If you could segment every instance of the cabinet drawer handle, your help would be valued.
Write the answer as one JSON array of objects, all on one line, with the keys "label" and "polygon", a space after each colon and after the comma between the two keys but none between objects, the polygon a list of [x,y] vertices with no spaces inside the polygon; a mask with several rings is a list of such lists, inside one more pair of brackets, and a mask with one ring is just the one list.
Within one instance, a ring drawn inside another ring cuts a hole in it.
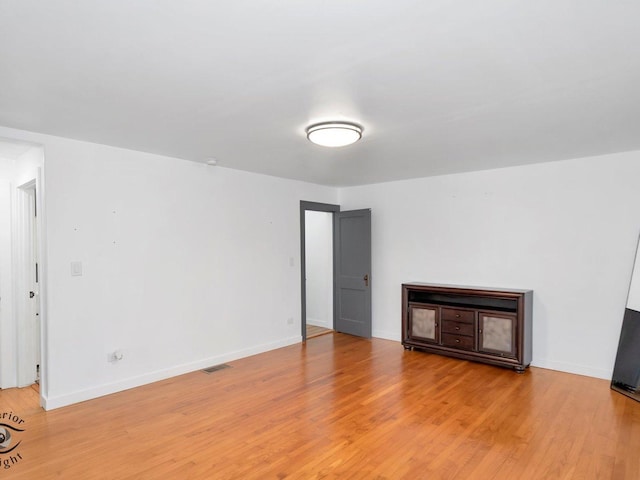
[{"label": "cabinet drawer handle", "polygon": [[456,318],[460,318],[460,314],[456,314],[456,316],[455,314]]},{"label": "cabinet drawer handle", "polygon": [[461,327],[457,326],[454,328],[458,331],[461,329],[459,328]]},{"label": "cabinet drawer handle", "polygon": [[458,339],[456,339],[456,343],[460,343],[460,340]]}]

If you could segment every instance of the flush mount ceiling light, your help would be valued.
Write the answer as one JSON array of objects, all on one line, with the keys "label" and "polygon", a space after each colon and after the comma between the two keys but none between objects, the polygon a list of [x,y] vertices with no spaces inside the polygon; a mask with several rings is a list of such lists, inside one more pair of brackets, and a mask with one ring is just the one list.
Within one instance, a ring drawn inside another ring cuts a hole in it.
[{"label": "flush mount ceiling light", "polygon": [[363,128],[357,124],[345,122],[326,122],[313,125],[306,129],[307,137],[311,142],[321,146],[332,147],[339,147],[349,145],[358,141],[362,135]]}]

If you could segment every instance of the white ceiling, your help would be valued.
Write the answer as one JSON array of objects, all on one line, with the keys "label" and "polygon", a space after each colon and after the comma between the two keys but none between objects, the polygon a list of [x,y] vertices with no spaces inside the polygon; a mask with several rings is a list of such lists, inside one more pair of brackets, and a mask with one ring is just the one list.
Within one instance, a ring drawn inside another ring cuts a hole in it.
[{"label": "white ceiling", "polygon": [[[214,156],[222,166],[330,185],[341,186],[550,161],[640,148],[640,2],[636,0],[421,0],[331,0],[309,1],[278,0],[213,2],[205,0],[0,0],[0,125],[200,161]],[[309,144],[303,131],[310,123],[344,118],[364,125],[364,140],[347,148],[328,149]]]}]

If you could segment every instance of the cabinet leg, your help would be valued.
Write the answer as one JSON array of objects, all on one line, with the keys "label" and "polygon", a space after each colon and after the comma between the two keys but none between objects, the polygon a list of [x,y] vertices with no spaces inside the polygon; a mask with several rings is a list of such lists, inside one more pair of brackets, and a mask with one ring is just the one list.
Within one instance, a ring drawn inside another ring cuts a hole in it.
[{"label": "cabinet leg", "polygon": [[515,367],[515,369],[516,373],[520,374],[524,374],[526,369],[525,367]]},{"label": "cabinet leg", "polygon": [[404,349],[406,350],[410,350],[408,351],[412,350],[412,347],[408,345],[404,345]]}]

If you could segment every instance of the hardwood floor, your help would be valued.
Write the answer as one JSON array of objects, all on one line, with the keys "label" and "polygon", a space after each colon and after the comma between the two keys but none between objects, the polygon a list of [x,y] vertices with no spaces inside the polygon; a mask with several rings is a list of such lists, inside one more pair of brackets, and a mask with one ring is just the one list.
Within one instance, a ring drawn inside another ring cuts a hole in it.
[{"label": "hardwood floor", "polygon": [[[377,339],[367,340],[334,333],[309,340],[305,345],[296,345],[230,363],[231,367],[211,374],[196,372],[50,412],[41,411],[31,404],[33,389],[0,391],[0,411],[13,411],[25,419],[25,431],[17,450],[23,459],[0,474],[13,479],[319,479],[640,479],[640,404],[609,389],[608,381],[533,368],[521,375],[505,369],[417,352],[404,351],[400,343]],[[18,399],[23,392],[29,399]]]},{"label": "hardwood floor", "polygon": [[328,334],[334,332],[332,331],[334,330],[323,327],[312,325],[307,324],[306,327],[306,338],[308,339],[316,337],[322,335]]}]

